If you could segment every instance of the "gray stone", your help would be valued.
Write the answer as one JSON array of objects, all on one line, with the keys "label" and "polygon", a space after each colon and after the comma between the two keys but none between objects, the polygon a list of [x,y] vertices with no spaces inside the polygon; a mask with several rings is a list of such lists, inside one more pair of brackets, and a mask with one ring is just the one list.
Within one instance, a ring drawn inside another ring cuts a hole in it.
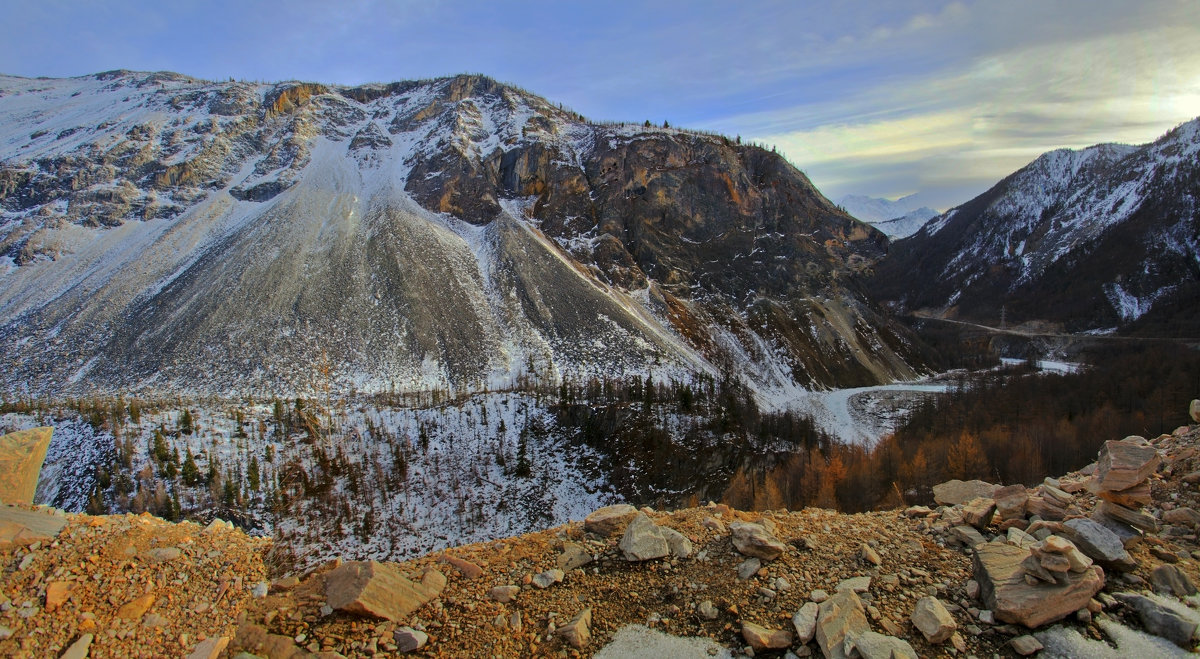
[{"label": "gray stone", "polygon": [[1124,547],[1119,537],[1109,529],[1094,520],[1085,518],[1076,518],[1063,522],[1063,534],[1075,544],[1078,549],[1104,567],[1121,571],[1133,570],[1137,564]]},{"label": "gray stone", "polygon": [[918,600],[910,617],[911,622],[924,635],[928,642],[936,644],[948,640],[957,629],[956,623],[941,601],[934,597],[924,597]]},{"label": "gray stone", "polygon": [[422,648],[428,641],[428,636],[425,632],[405,626],[396,630],[393,634],[393,638],[399,652],[404,653],[413,652]]},{"label": "gray stone", "polygon": [[810,595],[810,599],[812,602],[820,604],[820,603],[824,602],[830,598],[829,594],[825,590],[821,589],[814,589]]},{"label": "gray stone", "polygon": [[1200,513],[1194,509],[1189,507],[1181,507],[1170,510],[1164,512],[1162,517],[1164,522],[1195,528],[1200,522]]},{"label": "gray stone", "polygon": [[988,543],[976,547],[974,551],[974,579],[979,582],[982,601],[998,620],[1032,628],[1063,618],[1086,606],[1090,600],[1104,585],[1103,571],[1095,567],[1079,574],[1069,572],[1061,575],[1061,583],[1032,585],[1026,582],[1023,562],[1033,555],[1027,550],[1001,543]]},{"label": "gray stone", "polygon": [[556,569],[552,569],[532,576],[532,584],[541,589],[548,588],[554,584],[562,582],[565,576],[564,570]]},{"label": "gray stone", "polygon": [[795,630],[797,640],[801,645],[806,644],[812,640],[815,634],[819,611],[819,607],[817,603],[813,602],[807,602],[792,616],[792,623]]},{"label": "gray stone", "polygon": [[629,524],[620,542],[619,547],[627,561],[642,561],[666,557],[670,552],[669,544],[658,526],[643,513],[639,512]]},{"label": "gray stone", "polygon": [[952,528],[951,531],[952,536],[968,547],[973,547],[988,541],[974,527],[966,525],[960,525]]},{"label": "gray stone", "polygon": [[933,486],[934,500],[940,505],[955,505],[964,504],[976,498],[993,498],[997,486],[980,480],[964,481],[955,479]]},{"label": "gray stone", "polygon": [[589,607],[580,612],[567,623],[557,629],[554,633],[576,649],[582,649],[589,644],[591,637],[590,629],[592,620],[592,609]]},{"label": "gray stone", "polygon": [[714,620],[719,617],[719,613],[713,604],[711,600],[703,600],[696,608],[698,615],[707,620]]},{"label": "gray stone", "polygon": [[607,538],[616,533],[637,513],[637,509],[628,504],[619,504],[601,508],[588,515],[583,522],[585,530]]},{"label": "gray stone", "polygon": [[1010,641],[1010,645],[1016,653],[1022,656],[1028,656],[1041,651],[1044,647],[1041,642],[1031,635],[1023,635],[1015,638]]},{"label": "gray stone", "polygon": [[490,591],[490,595],[493,600],[503,603],[509,602],[516,598],[520,591],[520,587],[516,585],[505,585],[493,587]]},{"label": "gray stone", "polygon": [[742,554],[772,561],[786,550],[786,545],[772,534],[761,524],[742,522],[734,522],[729,525],[733,545]]},{"label": "gray stone", "polygon": [[1193,399],[1189,405],[1189,415],[1194,423],[1200,423],[1200,399]]},{"label": "gray stone", "polygon": [[693,546],[691,542],[687,537],[675,530],[667,527],[659,527],[668,544],[671,555],[677,558],[688,558],[692,554]]},{"label": "gray stone", "polygon": [[840,592],[845,590],[849,590],[859,594],[867,592],[870,588],[871,580],[871,576],[857,576],[841,581],[836,588],[836,591]]},{"label": "gray stone", "polygon": [[749,579],[755,575],[761,567],[761,560],[757,558],[750,558],[739,564],[737,568],[737,575],[740,580],[745,580]]},{"label": "gray stone", "polygon": [[1128,549],[1142,541],[1142,533],[1136,529],[1109,516],[1101,513],[1097,510],[1094,510],[1090,518],[1116,535],[1120,540],[1123,546]]},{"label": "gray stone", "polygon": [[[908,642],[896,637],[888,636],[871,631],[866,631],[847,639],[843,644],[851,647],[854,652],[863,659],[918,659],[918,655]],[[845,650],[849,654],[851,650],[849,648]]]},{"label": "gray stone", "polygon": [[1197,590],[1187,574],[1174,565],[1162,564],[1155,568],[1151,574],[1150,581],[1156,592],[1172,595],[1181,598],[1197,594]]},{"label": "gray stone", "polygon": [[1198,623],[1193,622],[1176,612],[1147,597],[1133,593],[1118,593],[1116,597],[1132,607],[1137,612],[1145,630],[1151,634],[1163,637],[1186,649],[1191,649]]}]

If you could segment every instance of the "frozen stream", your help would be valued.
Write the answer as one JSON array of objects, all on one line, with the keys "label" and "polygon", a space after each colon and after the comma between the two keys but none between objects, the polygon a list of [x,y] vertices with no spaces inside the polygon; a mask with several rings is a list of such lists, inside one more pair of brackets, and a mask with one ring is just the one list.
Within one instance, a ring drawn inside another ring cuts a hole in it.
[{"label": "frozen stream", "polygon": [[[870,446],[882,437],[894,431],[909,413],[926,397],[946,392],[952,384],[949,372],[924,380],[828,391],[807,392],[792,406],[799,411],[810,414],[820,429],[842,442]],[[1078,372],[1083,364],[1043,360],[1038,360],[1037,365],[1043,374],[1066,374]],[[1023,359],[1001,358],[1001,369],[1026,363]]]},{"label": "frozen stream", "polygon": [[799,410],[810,414],[820,429],[837,439],[846,443],[872,445],[881,437],[893,431],[907,413],[926,396],[947,392],[950,382],[917,381],[911,382],[809,393],[798,403]]}]

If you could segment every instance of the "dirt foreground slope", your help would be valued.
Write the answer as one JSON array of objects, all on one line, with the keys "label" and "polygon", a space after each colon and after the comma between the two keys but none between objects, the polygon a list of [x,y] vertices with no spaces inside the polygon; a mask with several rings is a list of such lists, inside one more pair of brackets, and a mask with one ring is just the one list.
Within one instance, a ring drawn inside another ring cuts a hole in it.
[{"label": "dirt foreground slope", "polygon": [[[387,656],[409,649],[426,656],[592,656],[625,625],[640,624],[677,636],[708,636],[732,652],[766,656],[1016,656],[1041,646],[1009,606],[989,597],[1006,589],[1043,617],[1048,611],[1083,636],[1103,640],[1114,622],[1149,632],[1182,653],[1196,646],[1188,590],[1200,577],[1195,527],[1200,520],[1200,429],[1195,426],[1128,448],[1152,456],[1142,466],[1151,473],[1123,496],[1148,483],[1149,503],[1131,509],[1153,520],[1155,529],[1118,542],[1128,555],[1114,563],[1070,553],[1072,568],[1039,581],[1030,562],[1007,585],[988,582],[979,557],[999,551],[1055,568],[1068,526],[1095,518],[1101,499],[1087,491],[1088,483],[1125,468],[1104,463],[1030,489],[1018,511],[996,486],[975,484],[993,495],[930,508],[848,515],[820,509],[747,513],[716,505],[670,512],[618,508],[557,528],[513,538],[465,546],[399,564],[330,563],[304,575],[272,575],[266,560],[271,543],[221,525],[172,524],[149,516],[92,517],[31,508],[0,508],[0,656],[148,657],[171,656]],[[1100,589],[1065,605],[1068,586],[1080,583]],[[1152,588],[1184,612],[1152,603]],[[1139,478],[1132,466],[1125,480]]]}]

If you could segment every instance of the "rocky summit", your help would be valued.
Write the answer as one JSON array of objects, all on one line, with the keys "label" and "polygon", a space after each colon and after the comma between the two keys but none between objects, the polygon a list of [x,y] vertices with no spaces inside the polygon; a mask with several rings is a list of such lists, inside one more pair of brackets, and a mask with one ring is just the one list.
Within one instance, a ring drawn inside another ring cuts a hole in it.
[{"label": "rocky summit", "polygon": [[[844,657],[1019,656],[1048,651],[1055,656],[1090,656],[1085,639],[1111,639],[1121,652],[1149,646],[1162,656],[1185,655],[1200,641],[1195,583],[1199,581],[1200,426],[1147,440],[1136,436],[1107,444],[1092,465],[1025,490],[1024,505],[1013,486],[949,484],[939,492],[958,491],[959,503],[857,514],[818,509],[743,512],[719,503],[673,511],[612,505],[580,521],[539,532],[448,549],[405,562],[329,562],[300,573],[283,573],[269,561],[271,541],[246,536],[223,522],[173,524],[147,515],[87,516],[22,504],[0,506],[0,655],[13,656],[359,657],[411,653],[423,656],[592,656],[628,631],[712,639],[708,650],[748,656]],[[1149,488],[1149,500],[1131,512],[1155,521],[1142,528],[1112,516],[1101,493],[1106,486]],[[1004,500],[1003,515],[964,520],[989,492]]]}]

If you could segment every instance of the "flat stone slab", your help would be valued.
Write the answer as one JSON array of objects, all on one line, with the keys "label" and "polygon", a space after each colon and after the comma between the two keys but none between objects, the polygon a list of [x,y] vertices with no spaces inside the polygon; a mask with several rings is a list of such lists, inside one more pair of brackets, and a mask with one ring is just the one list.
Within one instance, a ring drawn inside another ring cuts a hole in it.
[{"label": "flat stone slab", "polygon": [[1104,586],[1103,569],[1092,567],[1081,573],[1066,572],[1061,583],[1031,585],[1026,582],[1023,562],[1032,556],[1031,551],[1002,543],[987,543],[976,547],[974,551],[974,576],[980,587],[982,600],[999,620],[1032,628],[1063,618],[1086,606],[1091,598]]},{"label": "flat stone slab", "polygon": [[359,615],[383,618],[398,622],[439,595],[446,584],[445,576],[435,570],[428,570],[419,582],[410,581],[394,565],[370,561],[355,561],[346,563],[326,575],[326,593],[328,604],[333,609]]},{"label": "flat stone slab", "polygon": [[1101,489],[1112,491],[1122,491],[1133,487],[1150,477],[1161,463],[1161,457],[1155,447],[1140,443],[1131,438],[1120,440],[1107,440],[1100,450],[1096,478]]},{"label": "flat stone slab", "polygon": [[10,506],[0,506],[0,548],[16,545],[26,545],[56,537],[67,523],[66,517],[60,513],[31,510]]},{"label": "flat stone slab", "polygon": [[981,480],[964,481],[955,479],[933,486],[934,500],[940,505],[953,505],[964,504],[977,498],[992,498],[998,486]]}]

